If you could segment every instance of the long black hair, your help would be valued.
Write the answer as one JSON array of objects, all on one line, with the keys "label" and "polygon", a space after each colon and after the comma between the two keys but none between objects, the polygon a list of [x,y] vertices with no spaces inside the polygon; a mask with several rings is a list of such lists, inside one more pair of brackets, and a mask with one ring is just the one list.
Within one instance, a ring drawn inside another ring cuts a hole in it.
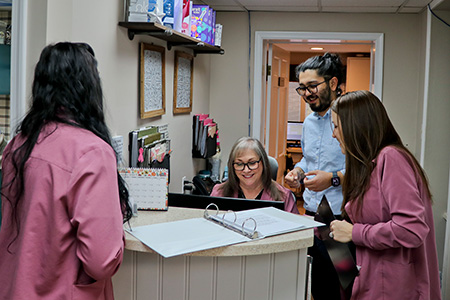
[{"label": "long black hair", "polygon": [[[15,133],[21,133],[25,140],[12,154],[12,164],[15,170],[15,175],[11,182],[3,184],[9,188],[15,185],[17,193],[13,195],[13,199],[7,199],[13,207],[12,212],[18,231],[20,230],[17,209],[25,189],[24,182],[24,173],[25,165],[36,143],[43,126],[49,122],[58,122],[85,129],[90,131],[111,146],[111,139],[109,131],[106,125],[103,110],[103,94],[97,64],[93,50],[88,44],[64,42],[46,46],[41,53],[39,61],[36,66],[32,88],[32,106]],[[132,217],[132,212],[129,203],[129,195],[123,179],[117,173],[120,200],[124,223]]]}]

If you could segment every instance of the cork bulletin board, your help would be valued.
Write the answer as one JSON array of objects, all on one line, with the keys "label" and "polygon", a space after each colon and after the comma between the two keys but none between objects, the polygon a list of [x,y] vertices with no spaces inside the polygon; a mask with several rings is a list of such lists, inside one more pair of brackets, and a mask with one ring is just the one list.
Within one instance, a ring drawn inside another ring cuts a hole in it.
[{"label": "cork bulletin board", "polygon": [[140,113],[141,119],[163,115],[165,112],[165,49],[164,47],[152,45],[144,43],[140,43],[140,92],[139,90],[140,98]]},{"label": "cork bulletin board", "polygon": [[188,113],[192,111],[193,69],[193,56],[184,52],[176,51],[175,54],[174,87],[173,110],[173,114],[184,113]]}]

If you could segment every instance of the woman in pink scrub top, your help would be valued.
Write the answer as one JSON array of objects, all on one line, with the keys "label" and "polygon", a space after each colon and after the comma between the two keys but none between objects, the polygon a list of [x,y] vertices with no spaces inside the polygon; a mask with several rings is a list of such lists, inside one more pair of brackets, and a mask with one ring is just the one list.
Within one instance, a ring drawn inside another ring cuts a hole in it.
[{"label": "woman in pink scrub top", "polygon": [[400,137],[394,128],[380,100],[369,91],[357,91],[348,93],[338,98],[332,106],[333,136],[339,141],[342,151],[346,156],[346,173],[343,189],[344,198],[343,209],[344,221],[333,221],[330,226],[331,232],[329,236],[340,242],[352,241],[356,246],[356,257],[360,272],[353,285],[352,299],[440,300],[440,284],[432,208],[431,194],[424,171],[411,153],[403,144]]},{"label": "woman in pink scrub top", "polygon": [[32,92],[32,106],[20,126],[16,135],[7,146],[3,154],[2,211],[2,222],[0,232],[0,300],[65,299],[113,299],[112,276],[118,269],[122,261],[124,246],[123,222],[130,218],[131,212],[128,202],[128,192],[117,171],[116,155],[112,147],[108,128],[105,123],[102,104],[103,96],[96,60],[92,48],[85,43],[59,43],[45,47],[36,66]]}]

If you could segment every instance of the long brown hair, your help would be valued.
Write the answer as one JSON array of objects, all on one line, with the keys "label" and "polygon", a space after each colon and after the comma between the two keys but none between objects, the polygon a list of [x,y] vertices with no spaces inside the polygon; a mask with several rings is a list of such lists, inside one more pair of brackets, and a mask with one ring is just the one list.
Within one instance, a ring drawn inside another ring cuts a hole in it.
[{"label": "long brown hair", "polygon": [[228,166],[229,177],[226,183],[222,187],[223,195],[226,197],[232,197],[240,189],[239,185],[240,183],[235,171],[233,164],[236,158],[245,151],[252,150],[260,157],[260,164],[263,169],[261,177],[264,189],[267,189],[273,200],[279,201],[283,201],[283,197],[275,182],[273,181],[270,173],[270,169],[268,157],[263,146],[259,140],[249,137],[242,137],[236,141],[236,142],[231,149],[227,166]]},{"label": "long brown hair", "polygon": [[365,193],[369,186],[371,174],[375,166],[375,159],[383,148],[387,146],[393,146],[404,153],[413,169],[417,171],[423,182],[429,197],[431,200],[431,195],[426,176],[419,163],[409,150],[404,146],[400,137],[393,126],[382,103],[375,95],[368,91],[353,91],[345,94],[336,99],[331,107],[332,111],[336,113],[339,118],[342,141],[345,147],[346,153],[346,170],[345,179],[343,183],[343,189],[344,199],[342,207],[342,212],[346,215],[344,207],[347,202],[357,200],[357,212],[360,212],[362,207]]}]

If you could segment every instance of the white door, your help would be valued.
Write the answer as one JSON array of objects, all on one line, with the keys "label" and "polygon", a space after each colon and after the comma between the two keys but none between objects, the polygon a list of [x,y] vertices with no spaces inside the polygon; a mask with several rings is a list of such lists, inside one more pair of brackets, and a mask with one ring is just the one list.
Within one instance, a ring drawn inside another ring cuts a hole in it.
[{"label": "white door", "polygon": [[283,171],[285,170],[286,162],[285,156],[286,150],[286,138],[288,89],[289,87],[289,75],[290,53],[276,46],[269,46],[268,62],[271,62],[267,78],[267,87],[266,116],[268,116],[266,124],[266,150],[269,156],[275,157],[278,162],[278,169],[277,182],[282,183],[283,177]]}]

